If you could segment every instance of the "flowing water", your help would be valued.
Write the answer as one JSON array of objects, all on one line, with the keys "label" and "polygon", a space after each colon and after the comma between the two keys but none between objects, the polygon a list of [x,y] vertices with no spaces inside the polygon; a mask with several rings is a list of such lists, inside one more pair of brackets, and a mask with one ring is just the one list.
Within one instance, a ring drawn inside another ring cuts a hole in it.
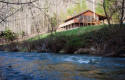
[{"label": "flowing water", "polygon": [[72,55],[48,53],[20,53],[4,52],[0,52],[0,80],[125,80],[125,58],[121,58],[99,57],[83,55]]}]

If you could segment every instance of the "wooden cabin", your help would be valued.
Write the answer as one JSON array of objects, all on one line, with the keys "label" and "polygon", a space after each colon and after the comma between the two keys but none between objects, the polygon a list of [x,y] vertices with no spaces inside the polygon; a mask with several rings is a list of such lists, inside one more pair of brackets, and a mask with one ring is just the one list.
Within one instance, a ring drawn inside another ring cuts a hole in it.
[{"label": "wooden cabin", "polygon": [[[63,30],[66,30],[78,27],[83,26],[93,25],[97,25],[103,23],[106,18],[106,17],[93,12],[94,11],[88,10],[86,11],[85,11],[77,15],[72,17],[65,20],[63,24],[59,25],[59,28]],[[95,18],[94,16],[95,13]]]}]

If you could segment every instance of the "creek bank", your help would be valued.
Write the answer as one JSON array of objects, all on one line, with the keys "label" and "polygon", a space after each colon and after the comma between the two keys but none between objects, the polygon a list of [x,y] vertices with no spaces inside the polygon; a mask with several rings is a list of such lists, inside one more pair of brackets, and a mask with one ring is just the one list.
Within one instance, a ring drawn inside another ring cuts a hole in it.
[{"label": "creek bank", "polygon": [[[81,48],[83,47],[77,48],[70,48],[74,46],[69,46],[71,47],[67,49],[67,48],[63,46],[65,45],[59,46],[61,47],[55,45],[46,44],[46,48],[44,48],[41,46],[36,45],[29,43],[27,43],[31,45],[29,46],[23,43],[22,44],[20,43],[21,44],[17,43],[12,43],[12,44],[1,46],[0,47],[0,51],[4,51],[15,52],[36,52],[40,53],[45,52],[54,53],[52,52],[57,53],[64,53],[79,54],[87,54],[99,56],[104,56],[119,57],[125,57],[125,46],[123,45],[122,45],[118,47],[118,45],[111,46],[111,43],[106,46],[106,43],[105,46],[97,47],[95,46],[99,46],[101,45],[97,45],[92,47],[85,47]],[[50,47],[48,46],[50,45]]]},{"label": "creek bank", "polygon": [[15,42],[10,44],[2,45],[0,46],[0,50],[2,51],[27,52],[46,52],[63,53],[81,54],[88,54],[93,55],[106,56],[121,57],[125,57],[125,29],[124,25],[119,27],[118,25],[113,25],[110,27],[106,25],[101,25],[99,26],[93,26],[83,27],[76,29],[62,32],[58,32],[52,35],[50,35],[45,38],[40,39],[36,40],[28,40],[18,43]]}]

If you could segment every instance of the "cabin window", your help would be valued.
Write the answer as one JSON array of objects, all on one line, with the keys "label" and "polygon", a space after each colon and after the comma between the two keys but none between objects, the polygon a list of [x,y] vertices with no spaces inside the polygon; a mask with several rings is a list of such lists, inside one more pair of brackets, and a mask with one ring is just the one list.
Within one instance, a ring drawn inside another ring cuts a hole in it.
[{"label": "cabin window", "polygon": [[97,17],[96,15],[95,20],[98,21],[99,19],[98,15]]}]

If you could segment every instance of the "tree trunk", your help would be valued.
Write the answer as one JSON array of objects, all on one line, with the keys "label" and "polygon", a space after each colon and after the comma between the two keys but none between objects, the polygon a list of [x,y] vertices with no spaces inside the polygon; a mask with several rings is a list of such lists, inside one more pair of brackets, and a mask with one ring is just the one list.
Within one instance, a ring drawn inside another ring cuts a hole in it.
[{"label": "tree trunk", "polygon": [[120,25],[124,24],[123,23],[124,15],[125,9],[124,11],[125,4],[125,0],[123,0],[122,3],[122,7],[121,11],[122,9],[121,14]]},{"label": "tree trunk", "polygon": [[110,20],[110,18],[106,10],[106,7],[105,0],[103,0],[103,6],[106,17],[109,25],[111,25]]}]

